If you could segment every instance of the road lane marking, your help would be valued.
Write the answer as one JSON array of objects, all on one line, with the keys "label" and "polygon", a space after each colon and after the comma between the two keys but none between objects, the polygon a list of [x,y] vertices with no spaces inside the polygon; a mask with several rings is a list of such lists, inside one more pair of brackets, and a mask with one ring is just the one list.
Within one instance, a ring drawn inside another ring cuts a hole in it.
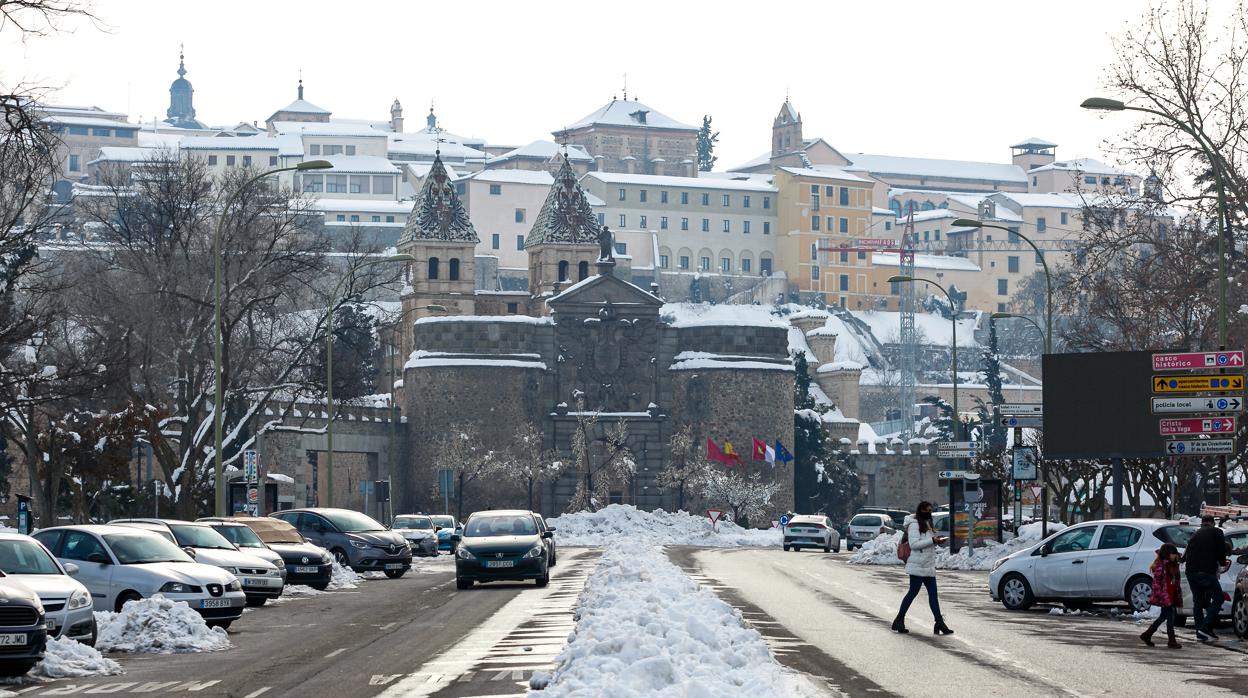
[{"label": "road lane marking", "polygon": [[386,624],[379,627],[379,630],[384,631],[389,629],[397,624],[397,622],[391,622]]},{"label": "road lane marking", "polygon": [[339,648],[325,655],[325,658],[331,658],[336,656],[346,651],[348,648]]},{"label": "road lane marking", "polygon": [[271,687],[263,687],[245,696],[244,698],[256,698],[261,695],[271,690]]}]

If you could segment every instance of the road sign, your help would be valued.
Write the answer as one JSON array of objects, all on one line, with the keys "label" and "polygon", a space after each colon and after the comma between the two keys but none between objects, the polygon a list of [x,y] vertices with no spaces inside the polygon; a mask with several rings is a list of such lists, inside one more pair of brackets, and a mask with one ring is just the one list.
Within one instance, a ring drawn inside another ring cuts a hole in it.
[{"label": "road sign", "polygon": [[947,470],[938,472],[938,479],[950,480],[951,479],[956,479],[975,480],[979,478],[978,474],[972,471],[964,470]]},{"label": "road sign", "polygon": [[248,488],[247,495],[247,503],[252,504],[257,503],[259,496],[258,489],[253,487],[254,488]]},{"label": "road sign", "polygon": [[1234,417],[1213,417],[1209,418],[1189,418],[1163,419],[1159,420],[1160,434],[1164,436],[1173,435],[1200,434],[1226,434],[1235,432],[1236,424]]},{"label": "road sign", "polygon": [[1037,464],[1037,452],[1035,447],[1029,446],[1016,446],[1013,450],[1011,477],[1017,482],[1022,481],[1033,481],[1038,479]]},{"label": "road sign", "polygon": [[779,519],[779,526],[787,526],[791,519],[787,514],[782,514]]},{"label": "road sign", "polygon": [[1152,412],[1157,414],[1164,413],[1232,412],[1241,412],[1243,408],[1243,400],[1238,397],[1229,396],[1227,397],[1198,397],[1152,398]]},{"label": "road sign", "polygon": [[1043,412],[1043,405],[1039,403],[1004,403],[995,406],[1001,415],[1025,416],[1042,416]]},{"label": "road sign", "polygon": [[1218,352],[1172,353],[1160,353],[1152,355],[1152,369],[1158,371],[1197,369],[1238,368],[1244,366],[1244,351],[1220,351]]},{"label": "road sign", "polygon": [[721,518],[722,518],[723,514],[722,510],[716,509],[708,509],[707,512],[708,517],[714,527]]},{"label": "road sign", "polygon": [[936,442],[936,454],[938,458],[946,459],[965,458],[975,458],[980,450],[978,442],[970,441],[964,441],[960,442]]},{"label": "road sign", "polygon": [[1009,428],[1034,427],[1043,427],[1043,416],[1017,416],[1007,415],[1000,417],[999,422],[1001,426]]},{"label": "road sign", "polygon": [[1227,392],[1244,390],[1244,375],[1192,375],[1188,376],[1152,376],[1152,388],[1154,393],[1191,392]]},{"label": "road sign", "polygon": [[1035,485],[1037,486],[1030,486],[1029,489],[1032,495],[1033,500],[1039,499],[1041,496],[1043,490],[1043,486]]},{"label": "road sign", "polygon": [[244,450],[244,476],[246,480],[253,481],[257,479],[258,473],[258,455],[256,450]]},{"label": "road sign", "polygon": [[1233,438],[1229,439],[1174,440],[1166,443],[1166,451],[1172,455],[1229,455],[1235,453],[1235,442]]}]

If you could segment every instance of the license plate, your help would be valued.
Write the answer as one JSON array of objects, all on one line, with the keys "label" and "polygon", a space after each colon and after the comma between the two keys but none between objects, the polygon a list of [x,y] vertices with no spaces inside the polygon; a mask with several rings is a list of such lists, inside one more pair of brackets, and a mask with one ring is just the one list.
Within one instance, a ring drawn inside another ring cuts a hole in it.
[{"label": "license plate", "polygon": [[201,601],[201,608],[229,608],[232,604],[231,599],[205,599]]},{"label": "license plate", "polygon": [[318,572],[318,567],[314,566],[296,566],[292,568],[295,574],[314,574]]},{"label": "license plate", "polygon": [[277,580],[272,580],[264,578],[243,578],[242,582],[244,586],[250,586],[265,587],[273,585]]},{"label": "license plate", "polygon": [[383,566],[387,570],[398,570],[404,568],[404,564],[400,563],[388,563]]},{"label": "license plate", "polygon": [[23,633],[18,633],[16,634],[0,634],[0,646],[21,646],[27,644],[27,635]]},{"label": "license plate", "polygon": [[486,561],[486,567],[491,568],[510,568],[514,567],[515,561],[505,560],[503,561]]}]

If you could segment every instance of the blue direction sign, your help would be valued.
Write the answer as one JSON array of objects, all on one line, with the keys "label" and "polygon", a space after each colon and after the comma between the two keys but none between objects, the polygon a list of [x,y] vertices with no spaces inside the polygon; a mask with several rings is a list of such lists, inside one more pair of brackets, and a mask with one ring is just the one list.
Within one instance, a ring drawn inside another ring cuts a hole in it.
[{"label": "blue direction sign", "polygon": [[1202,439],[1198,440],[1182,440],[1168,441],[1165,446],[1168,454],[1177,456],[1186,455],[1232,455],[1235,451],[1235,439]]},{"label": "blue direction sign", "polygon": [[780,526],[787,526],[791,519],[787,514],[780,515],[779,522]]}]

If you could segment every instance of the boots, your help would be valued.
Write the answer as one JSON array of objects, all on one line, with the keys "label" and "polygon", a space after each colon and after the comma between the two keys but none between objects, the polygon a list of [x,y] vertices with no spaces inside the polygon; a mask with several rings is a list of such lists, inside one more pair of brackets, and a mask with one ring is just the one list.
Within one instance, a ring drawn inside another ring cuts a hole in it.
[{"label": "boots", "polygon": [[937,635],[952,635],[953,631],[946,625],[942,617],[937,617],[935,623],[933,632]]},{"label": "boots", "polygon": [[896,632],[900,634],[905,634],[909,632],[904,623],[904,617],[899,615],[894,620],[891,627],[892,631]]},{"label": "boots", "polygon": [[1146,631],[1139,636],[1142,641],[1149,647],[1154,647],[1155,645],[1151,639],[1152,635],[1152,631]]},{"label": "boots", "polygon": [[1178,649],[1182,647],[1182,645],[1176,641],[1175,636],[1173,629],[1170,629],[1168,633],[1168,640],[1167,647],[1171,649]]}]

